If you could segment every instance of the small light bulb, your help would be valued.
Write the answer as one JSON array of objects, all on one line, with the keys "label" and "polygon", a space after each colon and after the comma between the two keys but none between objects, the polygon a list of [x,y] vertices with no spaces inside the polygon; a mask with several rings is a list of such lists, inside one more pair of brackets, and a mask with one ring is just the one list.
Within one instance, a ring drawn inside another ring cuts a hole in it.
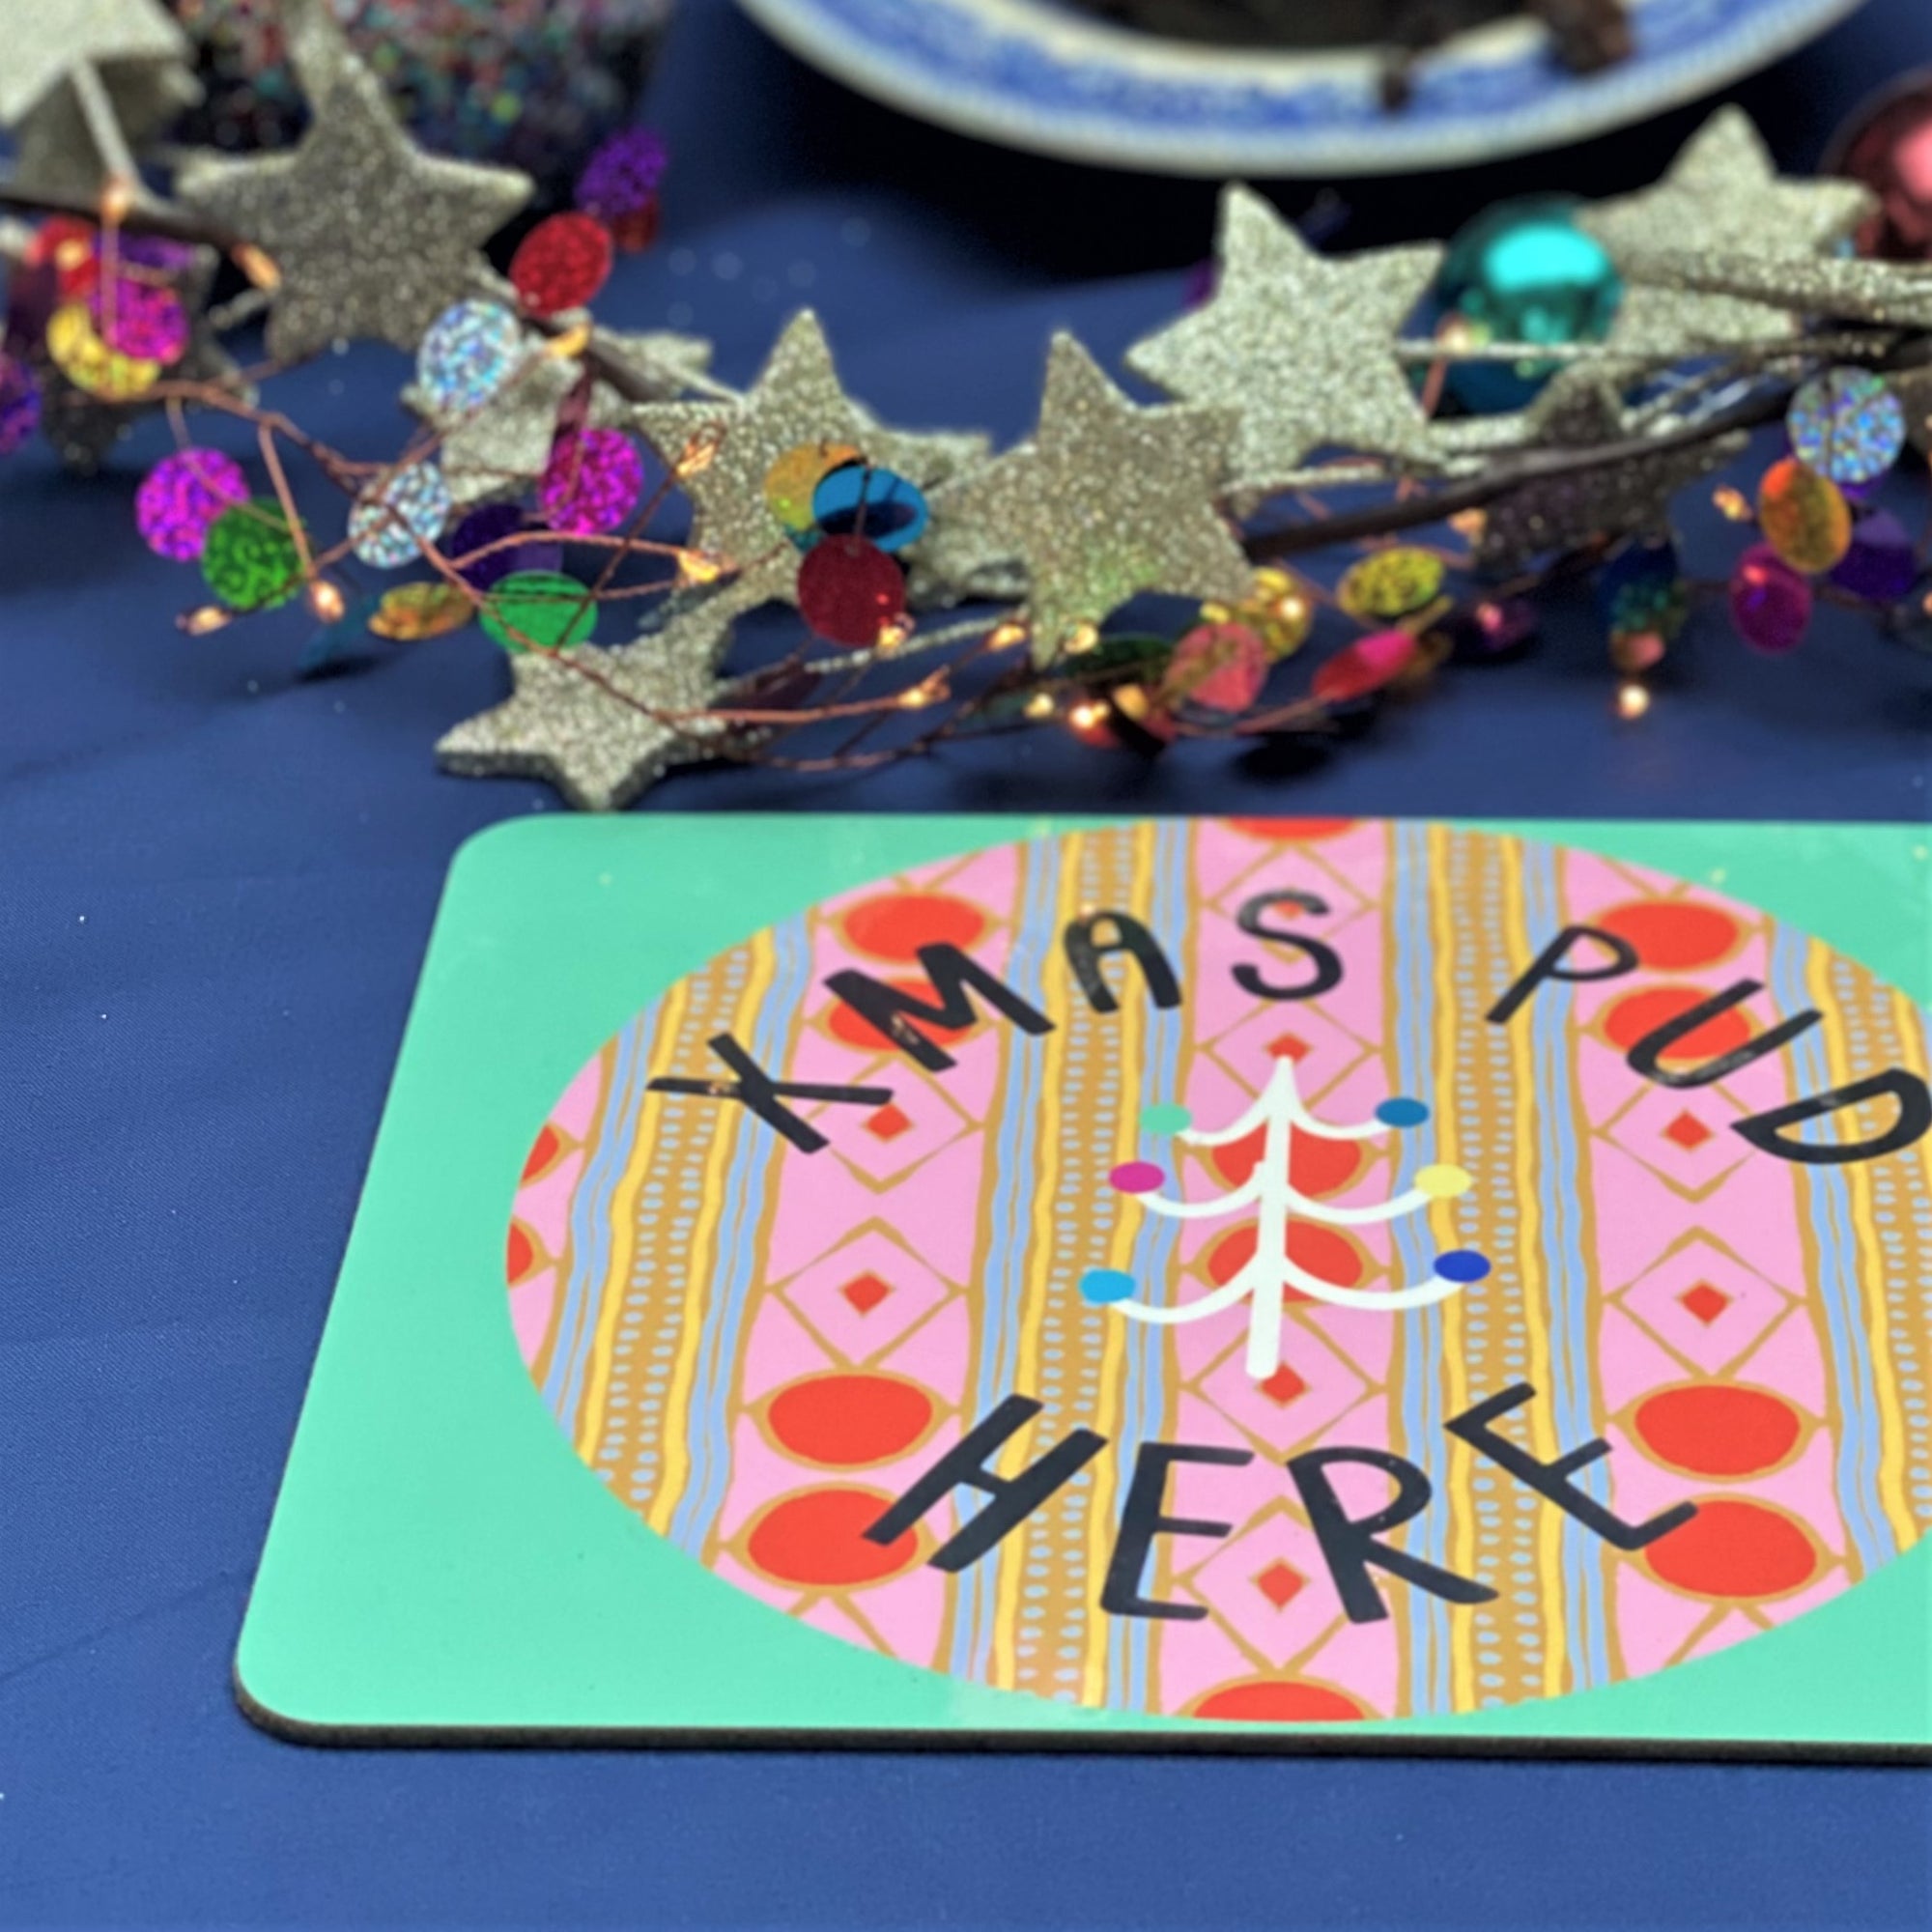
[{"label": "small light bulb", "polygon": [[318,579],[309,588],[308,601],[315,615],[324,622],[332,623],[342,618],[346,610],[346,602],[339,587],[327,579]]},{"label": "small light bulb", "polygon": [[915,627],[914,620],[908,615],[902,614],[882,624],[875,639],[875,647],[882,652],[891,652],[902,646],[913,634]]},{"label": "small light bulb", "polygon": [[1090,730],[1102,722],[1107,714],[1106,705],[1093,700],[1085,700],[1072,707],[1068,714],[1069,722],[1076,730]]},{"label": "small light bulb", "polygon": [[279,269],[271,257],[256,244],[244,242],[233,250],[232,259],[251,284],[259,290],[272,293],[280,287],[282,277]]},{"label": "small light bulb", "polygon": [[220,605],[207,605],[185,613],[177,620],[179,629],[191,636],[209,635],[225,627],[233,621],[235,613]]},{"label": "small light bulb", "polygon": [[1100,640],[1097,627],[1091,623],[1084,622],[1075,626],[1068,634],[1065,644],[1065,650],[1068,655],[1080,655],[1090,653],[1097,648]]},{"label": "small light bulb", "polygon": [[1057,707],[1052,696],[1044,691],[1035,694],[1027,702],[1024,708],[1024,715],[1034,720],[1042,720],[1053,715]]},{"label": "small light bulb", "polygon": [[1618,716],[1627,721],[1634,721],[1643,717],[1651,707],[1652,697],[1649,689],[1638,681],[1629,680],[1619,685],[1616,701]]},{"label": "small light bulb", "polygon": [[103,224],[112,227],[122,224],[131,211],[134,200],[134,185],[125,174],[110,175],[103,186],[100,198],[100,213]]},{"label": "small light bulb", "polygon": [[591,337],[591,327],[586,323],[582,323],[550,339],[545,346],[544,355],[561,360],[571,359],[581,355],[589,344]]},{"label": "small light bulb", "polygon": [[1751,520],[1753,514],[1749,502],[1739,490],[1726,484],[1714,492],[1713,502],[1721,515],[1733,523],[1744,523]]},{"label": "small light bulb", "polygon": [[991,649],[1000,650],[1012,648],[1024,642],[1029,635],[1027,625],[1019,620],[1008,619],[997,625],[988,636],[988,644]]},{"label": "small light bulb", "polygon": [[693,476],[708,469],[715,459],[722,438],[719,426],[713,425],[692,437],[683,447],[674,466],[676,473],[680,478]]},{"label": "small light bulb", "polygon": [[687,585],[699,586],[715,582],[724,573],[724,566],[721,559],[704,553],[691,550],[679,550],[678,560],[681,578]]}]

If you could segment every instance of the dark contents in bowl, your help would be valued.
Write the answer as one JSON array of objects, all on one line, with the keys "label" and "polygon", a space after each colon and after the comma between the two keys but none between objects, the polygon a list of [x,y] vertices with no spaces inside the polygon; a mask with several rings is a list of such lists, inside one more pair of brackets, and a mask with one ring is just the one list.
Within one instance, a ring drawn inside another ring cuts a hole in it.
[{"label": "dark contents in bowl", "polygon": [[1571,70],[1584,73],[1611,65],[1632,52],[1632,37],[1625,0],[1077,0],[1086,10],[1158,36],[1226,44],[1327,49],[1369,46],[1385,51],[1384,97],[1398,106],[1409,91],[1411,69],[1420,57],[1457,33],[1515,14],[1527,14],[1548,27],[1556,56]]}]

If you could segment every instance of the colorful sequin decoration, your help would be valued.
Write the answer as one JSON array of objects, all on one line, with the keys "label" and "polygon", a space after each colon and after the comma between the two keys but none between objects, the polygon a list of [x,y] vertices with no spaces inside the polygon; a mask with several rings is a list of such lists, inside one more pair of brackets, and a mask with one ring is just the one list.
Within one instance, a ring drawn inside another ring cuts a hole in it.
[{"label": "colorful sequin decoration", "polygon": [[1391,630],[1359,639],[1318,668],[1311,684],[1312,696],[1325,703],[1345,703],[1368,696],[1394,679],[1413,659],[1417,646],[1416,639],[1406,631]]},{"label": "colorful sequin decoration", "polygon": [[503,542],[527,528],[525,511],[515,503],[497,503],[480,505],[462,520],[451,536],[447,548],[461,577],[475,589],[486,590],[519,569],[528,566],[528,545],[508,546]]},{"label": "colorful sequin decoration", "polygon": [[0,456],[10,455],[24,445],[38,430],[42,415],[42,398],[39,383],[30,365],[0,351]]},{"label": "colorful sequin decoration", "polygon": [[516,249],[509,266],[509,278],[526,311],[540,317],[550,317],[591,301],[609,277],[614,249],[608,230],[591,215],[568,211],[549,216],[532,228]]},{"label": "colorful sequin decoration", "polygon": [[1305,642],[1313,627],[1316,605],[1311,593],[1293,573],[1276,565],[1257,568],[1249,595],[1236,604],[1204,603],[1199,611],[1204,623],[1238,622],[1260,638],[1271,661],[1279,661],[1293,654]]},{"label": "colorful sequin decoration", "polygon": [[[1612,641],[1643,636],[1654,636],[1661,643],[1651,662],[1663,655],[1661,646],[1677,637],[1689,615],[1689,595],[1683,581],[1674,545],[1667,540],[1638,541],[1625,545],[1605,566],[1597,581],[1597,598],[1605,628]],[[1621,657],[1618,663],[1626,668],[1647,668],[1625,664]]]},{"label": "colorful sequin decoration", "polygon": [[764,500],[776,519],[794,539],[808,545],[817,534],[812,510],[817,486],[828,473],[844,465],[863,465],[863,454],[856,446],[843,442],[820,441],[795,445],[779,456],[767,470],[763,486]]},{"label": "colorful sequin decoration", "polygon": [[1430,552],[1412,547],[1396,547],[1376,552],[1352,564],[1338,585],[1337,596],[1342,609],[1360,622],[1394,621],[1423,610],[1439,594],[1444,577],[1443,559]]},{"label": "colorful sequin decoration", "polygon": [[385,592],[367,622],[368,631],[391,641],[416,642],[450,634],[468,624],[476,611],[473,601],[459,587],[438,578],[397,585]]},{"label": "colorful sequin decoration", "polygon": [[905,614],[905,575],[890,555],[867,538],[849,535],[825,537],[807,553],[799,572],[797,594],[800,612],[814,634],[831,641],[858,648],[877,645],[884,632]]},{"label": "colorful sequin decoration", "polygon": [[1749,548],[1739,560],[1730,583],[1729,606],[1732,623],[1740,638],[1752,648],[1767,655],[1781,655],[1796,649],[1806,634],[1815,602],[1809,582],[1767,543]]},{"label": "colorful sequin decoration", "polygon": [[162,368],[158,360],[131,357],[115,352],[100,338],[85,301],[62,304],[49,319],[45,333],[46,349],[54,364],[77,387],[107,402],[130,402],[154,386]]},{"label": "colorful sequin decoration", "polygon": [[657,192],[668,164],[668,151],[662,136],[648,128],[633,128],[620,130],[597,150],[580,177],[576,193],[577,206],[606,225],[619,247],[634,250],[644,246],[654,238],[657,219]]},{"label": "colorful sequin decoration", "polygon": [[466,415],[483,407],[513,376],[526,354],[523,325],[513,311],[500,303],[473,299],[461,301],[442,311],[424,335],[417,354],[417,384],[428,406],[439,415]]},{"label": "colorful sequin decoration", "polygon": [[810,522],[821,533],[833,535],[861,534],[891,554],[918,540],[928,525],[929,513],[924,496],[910,480],[891,470],[858,464],[835,468],[820,478],[811,495]]},{"label": "colorful sequin decoration", "polygon": [[1180,638],[1161,684],[1161,697],[1170,703],[1188,701],[1215,710],[1236,714],[1245,710],[1258,698],[1268,674],[1269,657],[1263,640],[1243,624],[1228,622],[1195,626]]},{"label": "colorful sequin decoration", "polygon": [[225,511],[247,500],[249,493],[245,472],[232,457],[214,449],[189,446],[164,457],[150,470],[137,492],[135,508],[137,528],[151,552],[176,561],[194,561],[202,556],[212,526]]},{"label": "colorful sequin decoration", "polygon": [[375,569],[400,568],[417,557],[423,544],[433,543],[446,526],[453,505],[447,484],[438,465],[425,462],[397,470],[374,493],[357,501],[350,515],[348,528],[355,555]]},{"label": "colorful sequin decoration", "polygon": [[1804,383],[1795,393],[1785,419],[1794,454],[1812,472],[1836,484],[1858,486],[1877,480],[1893,467],[1906,445],[1906,419],[1902,403],[1878,375],[1859,368],[1834,368]]},{"label": "colorful sequin decoration", "polygon": [[186,309],[172,288],[126,276],[98,281],[87,298],[88,313],[102,341],[114,354],[171,366],[185,354],[190,340],[190,324]]},{"label": "colorful sequin decoration", "polygon": [[1793,457],[1782,460],[1768,469],[1760,485],[1757,507],[1759,526],[1767,542],[1788,565],[1809,575],[1829,571],[1845,555],[1852,542],[1853,521],[1849,505],[1837,485]]},{"label": "colorful sequin decoration", "polygon": [[558,436],[539,487],[539,499],[544,519],[554,530],[567,534],[602,533],[618,529],[636,509],[642,492],[643,467],[638,447],[629,438],[616,430],[590,428]]},{"label": "colorful sequin decoration", "polygon": [[479,611],[482,629],[505,650],[515,654],[535,647],[554,651],[585,642],[594,633],[598,610],[582,582],[562,573],[547,571],[519,571],[504,578],[495,587]]},{"label": "colorful sequin decoration", "polygon": [[246,612],[278,608],[296,596],[303,578],[302,554],[283,509],[273,497],[257,497],[224,510],[210,527],[200,559],[203,576],[211,591],[230,610]]}]

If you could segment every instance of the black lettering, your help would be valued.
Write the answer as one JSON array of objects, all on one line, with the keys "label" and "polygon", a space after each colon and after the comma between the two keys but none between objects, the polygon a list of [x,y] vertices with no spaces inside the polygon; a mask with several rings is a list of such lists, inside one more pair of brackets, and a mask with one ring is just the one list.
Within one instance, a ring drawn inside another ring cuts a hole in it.
[{"label": "black lettering", "polygon": [[[1640,961],[1634,949],[1618,935],[1587,925],[1573,925],[1564,927],[1543,951],[1524,974],[1507,990],[1486,1016],[1491,1023],[1506,1024],[1545,982],[1581,983],[1620,977],[1636,969]],[[1568,954],[1585,939],[1594,941],[1609,952],[1610,963],[1588,967],[1568,965]]]},{"label": "black lettering", "polygon": [[[1399,1456],[1376,1449],[1338,1447],[1309,1451],[1289,1460],[1288,1465],[1350,1622],[1381,1622],[1389,1611],[1368,1569],[1373,1565],[1447,1601],[1463,1605],[1493,1601],[1496,1591],[1381,1543],[1377,1539],[1420,1515],[1432,1499],[1433,1488],[1424,1472]],[[1398,1485],[1395,1499],[1373,1516],[1359,1520],[1349,1518],[1325,1471],[1336,1463],[1351,1463],[1382,1470]]]},{"label": "black lettering", "polygon": [[[1070,921],[1064,933],[1064,949],[1068,964],[1093,1010],[1103,1015],[1118,1011],[1118,1002],[1101,968],[1102,957],[1115,952],[1127,952],[1139,965],[1153,1006],[1162,1009],[1177,1008],[1182,1000],[1179,985],[1165,952],[1151,932],[1131,915],[1113,911],[1102,911]],[[1111,937],[1101,938],[1098,930],[1103,924],[1111,928]]]},{"label": "black lettering", "polygon": [[1640,1550],[1694,1517],[1697,1506],[1686,1501],[1639,1524],[1631,1524],[1574,1486],[1570,1477],[1609,1453],[1609,1443],[1597,1437],[1545,1463],[1493,1432],[1490,1423],[1537,1397],[1533,1385],[1520,1382],[1470,1408],[1445,1424],[1449,1431],[1622,1551]]},{"label": "black lettering", "polygon": [[1144,1597],[1141,1592],[1148,1557],[1155,1538],[1164,1535],[1220,1539],[1233,1532],[1231,1523],[1169,1517],[1164,1512],[1169,1468],[1179,1463],[1240,1466],[1254,1461],[1253,1452],[1237,1449],[1154,1442],[1140,1447],[1100,1600],[1100,1607],[1109,1614],[1165,1620],[1202,1620],[1208,1614],[1206,1605],[1171,1603]]},{"label": "black lettering", "polygon": [[[1812,1165],[1833,1165],[1876,1159],[1913,1145],[1932,1129],[1932,1095],[1922,1078],[1903,1069],[1895,1069],[1733,1122],[1733,1128],[1752,1146],[1784,1160]],[[1888,1095],[1897,1103],[1898,1113],[1892,1127],[1863,1142],[1814,1143],[1786,1138],[1786,1130]]]},{"label": "black lettering", "polygon": [[1293,890],[1279,890],[1256,895],[1243,902],[1236,917],[1242,932],[1296,949],[1308,958],[1314,969],[1310,979],[1292,986],[1274,985],[1264,980],[1258,968],[1244,962],[1234,967],[1233,975],[1238,986],[1255,997],[1276,1000],[1297,1000],[1315,998],[1336,986],[1343,979],[1343,963],[1332,949],[1319,940],[1266,923],[1265,915],[1276,907],[1291,906],[1312,915],[1326,915],[1330,908],[1315,894]]},{"label": "black lettering", "polygon": [[801,1099],[879,1107],[892,1100],[892,1089],[775,1081],[757,1067],[729,1033],[713,1036],[708,1045],[738,1077],[734,1080],[702,1080],[679,1077],[659,1077],[648,1082],[648,1090],[742,1103],[805,1153],[816,1152],[827,1145],[827,1139],[782,1103],[786,1099]]},{"label": "black lettering", "polygon": [[994,1475],[987,1465],[1007,1441],[1041,1411],[1041,1403],[1016,1394],[1006,1399],[935,1463],[865,1532],[867,1539],[883,1546],[895,1542],[956,1487],[972,1486],[992,1499],[929,1559],[932,1567],[956,1574],[980,1558],[1105,1447],[1106,1438],[1085,1428],[1074,1430],[1014,1479]]},{"label": "black lettering", "polygon": [[947,1031],[968,1029],[978,1017],[971,994],[976,989],[990,1005],[1029,1035],[1037,1036],[1053,1031],[1053,1023],[955,945],[944,943],[922,947],[917,955],[938,997],[928,1003],[854,969],[830,975],[825,983],[842,1003],[865,1018],[918,1064],[931,1071],[946,1071],[957,1063],[920,1029],[920,1022]]},{"label": "black lettering", "polygon": [[1634,1070],[1659,1084],[1674,1089],[1696,1088],[1723,1079],[1800,1037],[1822,1018],[1817,1009],[1807,1009],[1761,1034],[1745,1045],[1688,1069],[1666,1070],[1661,1065],[1662,1055],[1703,1024],[1764,990],[1762,982],[1745,979],[1650,1031],[1631,1047],[1626,1060]]}]

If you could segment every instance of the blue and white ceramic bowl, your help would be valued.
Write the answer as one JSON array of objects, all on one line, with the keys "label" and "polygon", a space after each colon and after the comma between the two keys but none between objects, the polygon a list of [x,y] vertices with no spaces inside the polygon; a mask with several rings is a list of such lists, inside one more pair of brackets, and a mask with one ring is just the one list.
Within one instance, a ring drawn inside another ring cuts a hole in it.
[{"label": "blue and white ceramic bowl", "polygon": [[1220,175],[1392,173],[1454,165],[1567,142],[1631,122],[1709,91],[1791,50],[1856,8],[1861,0],[1631,0],[1638,49],[1633,58],[1602,73],[1578,77],[1555,63],[1543,31],[1528,21],[1505,22],[1460,37],[1421,64],[1413,100],[1394,114],[1380,106],[1374,55],[1218,48],[1159,39],[1094,19],[1054,0],[742,0],[747,9],[794,52],[857,88],[906,111],[994,141],[1083,160],[1171,173]]}]

